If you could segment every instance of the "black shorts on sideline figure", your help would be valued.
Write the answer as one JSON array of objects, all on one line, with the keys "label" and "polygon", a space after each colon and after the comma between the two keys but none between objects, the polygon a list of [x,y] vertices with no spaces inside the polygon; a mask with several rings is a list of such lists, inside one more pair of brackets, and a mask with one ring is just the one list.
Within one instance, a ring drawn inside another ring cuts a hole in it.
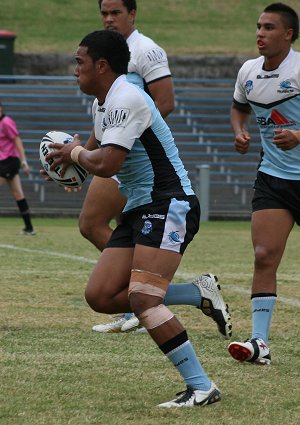
[{"label": "black shorts on sideline figure", "polygon": [[0,160],[0,177],[2,177],[8,180],[12,180],[14,176],[18,174],[19,173],[20,165],[20,161],[18,157],[9,157],[4,160]]},{"label": "black shorts on sideline figure", "polygon": [[200,206],[196,195],[164,199],[130,210],[121,215],[121,222],[114,231],[106,246],[107,248],[118,247],[128,248],[133,247],[137,244],[162,249],[174,251],[183,254],[187,246],[192,240],[199,229],[200,215]]},{"label": "black shorts on sideline figure", "polygon": [[300,180],[289,180],[276,177],[260,172],[258,172],[254,185],[254,189],[255,189],[252,201],[252,212],[265,209],[285,209],[290,211],[298,225],[300,225]]}]

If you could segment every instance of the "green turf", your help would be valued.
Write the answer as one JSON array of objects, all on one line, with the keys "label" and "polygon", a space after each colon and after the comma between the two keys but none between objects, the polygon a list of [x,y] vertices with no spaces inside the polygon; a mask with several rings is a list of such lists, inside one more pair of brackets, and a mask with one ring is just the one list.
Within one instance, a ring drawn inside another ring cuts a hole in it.
[{"label": "green turf", "polygon": [[[215,324],[194,307],[171,307],[185,326],[205,369],[221,389],[223,398],[221,403],[203,408],[159,411],[155,405],[169,399],[185,387],[176,371],[164,357],[147,335],[129,334],[102,335],[91,331],[91,325],[107,321],[107,316],[94,313],[87,307],[83,296],[85,284],[99,253],[79,235],[76,219],[35,219],[34,224],[38,233],[35,237],[22,237],[17,234],[22,225],[20,218],[0,218],[0,274],[1,278],[0,321],[0,425],[7,425],[192,425],[264,425],[299,424],[300,406],[299,384],[300,364],[300,338],[299,334],[300,304],[299,267],[300,235],[298,227],[292,232],[278,276],[278,302],[274,313],[271,336],[272,362],[270,368],[235,362],[227,352],[228,342],[219,338]],[[199,234],[188,249],[175,279],[179,282],[206,271],[218,274],[225,300],[229,303],[232,313],[234,338],[244,338],[250,335],[251,319],[249,296],[253,260],[251,247],[249,222],[210,222],[202,224]]]},{"label": "green turf", "polygon": [[[211,53],[257,55],[255,38],[256,24],[258,17],[265,6],[270,3],[259,0],[224,0],[137,0],[138,6],[138,12],[137,25],[139,29],[162,45],[171,54],[204,54]],[[82,37],[91,31],[101,27],[96,0],[51,0],[47,1],[35,0],[1,0],[0,29],[4,28],[16,32],[17,36],[15,47],[17,52],[56,52],[73,53]],[[292,6],[300,13],[299,0],[291,0],[287,3]]]}]

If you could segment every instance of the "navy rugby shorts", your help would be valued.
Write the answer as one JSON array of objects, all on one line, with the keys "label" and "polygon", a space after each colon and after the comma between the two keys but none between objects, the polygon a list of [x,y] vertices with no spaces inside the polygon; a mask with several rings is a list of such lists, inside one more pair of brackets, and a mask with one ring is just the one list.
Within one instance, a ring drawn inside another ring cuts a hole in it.
[{"label": "navy rugby shorts", "polygon": [[2,177],[8,180],[12,180],[14,176],[18,174],[19,172],[20,166],[20,162],[19,158],[15,157],[9,157],[4,160],[0,160],[0,177]]},{"label": "navy rugby shorts", "polygon": [[254,184],[254,193],[252,201],[252,212],[265,209],[285,209],[290,211],[294,218],[296,223],[300,226],[300,180],[288,180],[272,176],[259,171]]},{"label": "navy rugby shorts", "polygon": [[106,246],[110,248],[113,247],[133,247],[137,244],[162,249],[174,251],[183,254],[187,246],[192,240],[199,229],[200,213],[200,206],[196,195],[164,199],[147,204],[124,213],[121,216],[121,222],[113,232],[111,237]]}]

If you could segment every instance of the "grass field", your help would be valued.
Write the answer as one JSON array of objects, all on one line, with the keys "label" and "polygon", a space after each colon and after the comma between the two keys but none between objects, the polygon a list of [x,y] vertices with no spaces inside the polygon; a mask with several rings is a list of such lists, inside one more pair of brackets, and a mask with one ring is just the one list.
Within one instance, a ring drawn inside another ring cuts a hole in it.
[{"label": "grass field", "polygon": [[[257,55],[255,38],[256,22],[264,7],[273,2],[258,0],[220,0],[137,0],[138,8],[137,26],[143,32],[154,39],[166,49],[169,54],[209,54],[213,53],[230,54]],[[73,53],[82,37],[92,30],[100,28],[100,24],[97,0],[50,0],[46,1],[36,0],[1,0],[0,29],[4,28],[17,33],[15,45],[16,52],[28,52],[32,53],[51,52]],[[286,2],[300,12],[299,0],[290,0]]]},{"label": "grass field", "polygon": [[[292,232],[278,276],[279,296],[273,320],[271,336],[272,364],[268,368],[235,362],[227,352],[227,341],[220,340],[213,322],[194,307],[171,307],[186,328],[206,371],[221,389],[223,398],[221,403],[203,408],[171,410],[162,410],[155,407],[159,402],[165,401],[184,388],[182,380],[147,335],[135,334],[100,335],[91,331],[91,325],[108,320],[106,316],[91,312],[83,298],[84,285],[99,253],[79,235],[76,219],[34,219],[38,233],[36,237],[22,237],[18,235],[21,223],[19,218],[0,218],[0,276],[1,281],[0,316],[0,425],[117,425],[121,424],[144,425],[264,425],[299,424],[300,410],[300,339],[299,334],[300,302],[299,269],[300,235],[298,227]],[[211,271],[219,276],[223,294],[232,311],[234,339],[249,337],[251,322],[249,296],[252,268],[252,257],[250,237],[250,224],[246,222],[204,222],[196,239],[187,251],[176,277],[177,282],[187,281],[199,273]]]}]

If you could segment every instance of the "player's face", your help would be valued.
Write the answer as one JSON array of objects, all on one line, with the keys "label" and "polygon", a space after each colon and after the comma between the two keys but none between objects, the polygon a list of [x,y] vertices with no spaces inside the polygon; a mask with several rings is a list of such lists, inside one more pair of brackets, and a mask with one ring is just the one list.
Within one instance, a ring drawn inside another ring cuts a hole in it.
[{"label": "player's face", "polygon": [[79,46],[75,55],[75,59],[77,63],[74,71],[74,75],[77,79],[77,81],[82,92],[91,95],[96,95],[96,90],[99,85],[99,81],[98,62],[94,63],[91,58],[88,54],[88,48],[84,46]]},{"label": "player's face", "polygon": [[283,58],[285,57],[290,48],[291,38],[293,33],[292,29],[287,29],[285,26],[281,16],[277,13],[263,13],[260,17],[257,26],[256,37],[257,35],[257,44],[260,54],[264,56],[268,59],[270,59],[283,56]]},{"label": "player's face", "polygon": [[123,4],[122,0],[103,0],[100,9],[100,11],[104,28],[107,29],[116,31],[122,34],[127,39],[134,30],[134,23],[136,11],[132,10],[129,14],[127,8]]}]

